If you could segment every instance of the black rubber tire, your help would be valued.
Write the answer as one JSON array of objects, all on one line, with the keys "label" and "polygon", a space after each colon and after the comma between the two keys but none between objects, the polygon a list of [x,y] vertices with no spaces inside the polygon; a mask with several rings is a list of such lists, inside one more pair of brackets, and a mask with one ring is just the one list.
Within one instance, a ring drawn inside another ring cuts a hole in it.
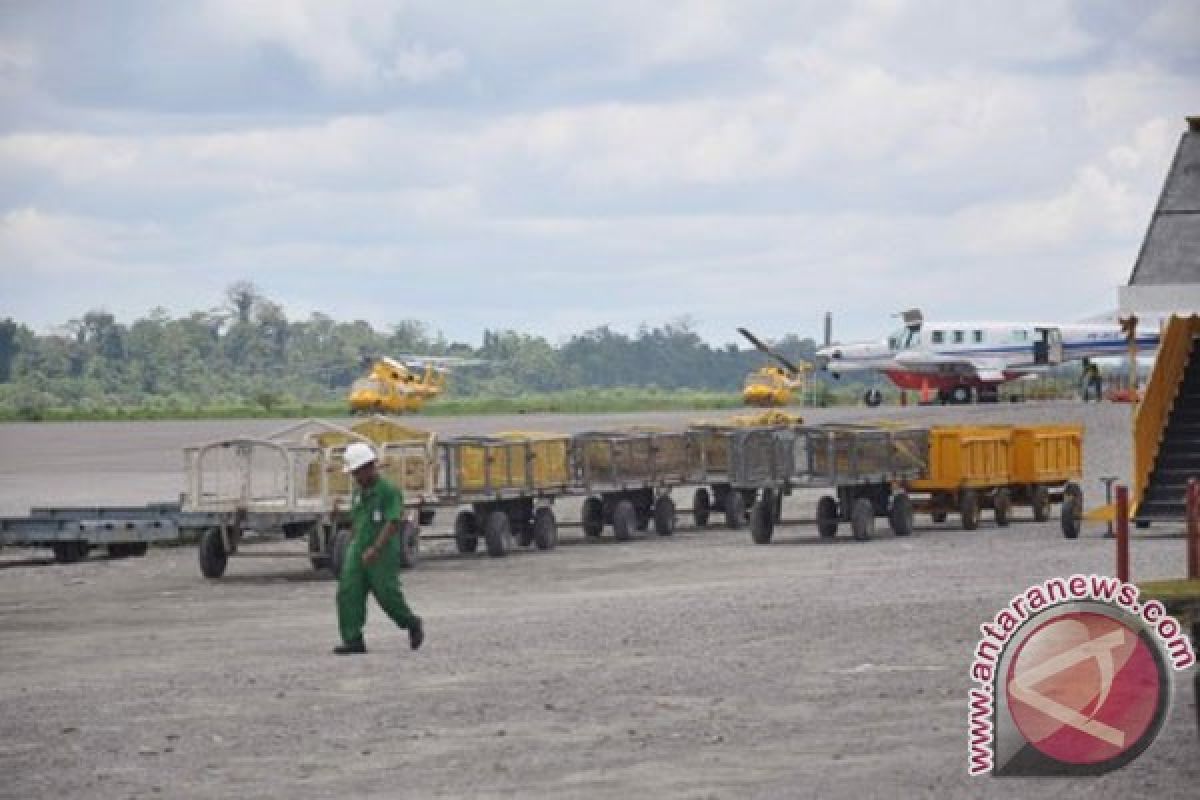
[{"label": "black rubber tire", "polygon": [[935,523],[943,523],[948,519],[948,514],[945,510],[931,511],[931,520]]},{"label": "black rubber tire", "polygon": [[620,541],[627,541],[632,538],[637,527],[637,512],[632,502],[627,499],[621,499],[616,505],[613,512],[612,525],[615,538]]},{"label": "black rubber tire", "polygon": [[75,563],[86,558],[91,547],[86,542],[80,541],[67,541],[54,543],[52,549],[54,553],[55,559],[58,563]]},{"label": "black rubber tire", "polygon": [[335,578],[339,577],[348,552],[352,536],[352,532],[348,529],[340,529],[334,533],[330,541],[329,564],[329,570]]},{"label": "black rubber tire", "polygon": [[994,494],[992,502],[993,506],[993,513],[995,522],[998,527],[1008,527],[1011,519],[1012,504],[1011,493],[1007,488],[999,488]]},{"label": "black rubber tire", "polygon": [[904,492],[899,492],[892,497],[892,506],[889,513],[889,522],[891,529],[895,536],[904,537],[912,534],[914,527],[914,515],[912,501],[908,494]]},{"label": "black rubber tire", "polygon": [[949,396],[952,404],[961,405],[965,405],[970,403],[972,398],[972,391],[970,387],[964,386],[956,386],[950,392]]},{"label": "black rubber tire", "polygon": [[650,523],[653,513],[653,508],[643,508],[635,505],[636,517],[636,529],[641,532],[645,532],[649,529]]},{"label": "black rubber tire", "polygon": [[697,527],[702,528],[707,525],[712,509],[712,500],[709,492],[705,487],[700,487],[695,490],[693,497],[693,512],[694,522]]},{"label": "black rubber tire", "polygon": [[1035,485],[1031,490],[1030,494],[1032,511],[1034,520],[1038,522],[1044,522],[1049,518],[1050,510],[1049,490],[1043,485]]},{"label": "black rubber tire", "polygon": [[518,545],[523,548],[531,546],[534,541],[534,534],[531,520],[522,520],[513,526],[516,539]]},{"label": "black rubber tire", "polygon": [[875,507],[869,498],[861,497],[854,501],[851,511],[851,526],[853,538],[858,541],[867,541],[871,539],[874,533],[875,521]]},{"label": "black rubber tire", "polygon": [[816,512],[816,523],[819,535],[823,538],[832,538],[836,536],[840,520],[837,501],[833,496],[825,495],[819,499]]},{"label": "black rubber tire", "polygon": [[402,569],[411,569],[415,567],[419,558],[420,542],[420,529],[418,524],[411,520],[405,519],[400,522],[398,557],[398,566]]},{"label": "black rubber tire", "polygon": [[883,398],[881,390],[873,388],[865,391],[863,398],[864,404],[868,407],[874,408],[880,406]]},{"label": "black rubber tire", "polygon": [[764,490],[761,497],[752,507],[750,517],[750,530],[752,539],[755,544],[766,545],[772,542],[775,520],[775,500],[773,492],[769,490]]},{"label": "black rubber tire", "polygon": [[602,534],[604,526],[604,508],[602,499],[594,496],[589,496],[583,502],[581,514],[581,519],[585,536],[593,538],[598,537]]},{"label": "black rubber tire", "polygon": [[548,507],[536,508],[534,513],[533,532],[533,540],[537,549],[545,551],[555,549],[558,542],[558,534],[556,518],[552,509]]},{"label": "black rubber tire", "polygon": [[228,559],[228,555],[225,550],[220,530],[215,528],[208,528],[202,536],[198,548],[198,557],[202,575],[207,578],[214,579],[220,578],[226,570]]},{"label": "black rubber tire", "polygon": [[725,516],[726,526],[732,530],[739,530],[743,528],[747,521],[746,502],[742,494],[738,491],[731,490],[726,497],[725,506]]},{"label": "black rubber tire", "polygon": [[1064,493],[1062,499],[1062,516],[1060,520],[1062,531],[1063,539],[1079,539],[1079,531],[1084,521],[1082,501],[1079,494],[1068,494]]},{"label": "black rubber tire", "polygon": [[454,536],[457,551],[461,554],[471,554],[476,552],[478,548],[480,531],[477,515],[472,511],[464,509],[459,511],[455,518],[454,529]]},{"label": "black rubber tire", "polygon": [[1073,496],[1079,501],[1076,507],[1077,512],[1081,512],[1084,507],[1084,494],[1082,488],[1076,482],[1068,482],[1063,489],[1064,497],[1069,496]]},{"label": "black rubber tire", "polygon": [[495,558],[506,556],[511,535],[510,521],[506,512],[499,510],[493,510],[486,515],[483,534],[488,555]]},{"label": "black rubber tire", "polygon": [[675,531],[676,513],[675,504],[670,496],[664,494],[657,498],[654,508],[654,524],[656,534],[660,536],[671,536]]},{"label": "black rubber tire", "polygon": [[329,567],[330,558],[328,554],[322,552],[320,536],[320,532],[318,528],[314,526],[307,534],[307,544],[310,562],[314,570],[320,571]]},{"label": "black rubber tire", "polygon": [[980,522],[980,506],[978,494],[974,490],[966,489],[961,492],[959,500],[959,510],[962,528],[966,530],[977,530]]}]

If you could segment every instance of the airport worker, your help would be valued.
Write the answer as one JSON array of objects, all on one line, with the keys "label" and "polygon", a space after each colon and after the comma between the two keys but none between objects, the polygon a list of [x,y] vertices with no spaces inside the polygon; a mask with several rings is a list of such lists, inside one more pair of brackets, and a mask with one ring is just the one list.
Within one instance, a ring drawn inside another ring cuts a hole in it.
[{"label": "airport worker", "polygon": [[1090,374],[1092,363],[1086,356],[1081,362],[1082,368],[1080,379],[1080,383],[1083,402],[1088,402],[1089,398],[1089,393],[1091,386],[1091,379]]},{"label": "airport worker", "polygon": [[1090,365],[1091,373],[1089,378],[1094,395],[1095,402],[1101,402],[1103,395],[1103,380],[1098,366],[1094,362]]},{"label": "airport worker", "polygon": [[399,627],[407,630],[412,650],[421,647],[424,637],[422,621],[408,606],[400,587],[398,576],[399,540],[404,500],[402,491],[378,473],[376,452],[366,443],[354,442],[347,447],[344,456],[344,471],[352,475],[355,483],[351,506],[352,535],[339,575],[336,604],[342,644],[334,649],[335,654],[344,655],[366,653],[363,631],[366,618],[368,592],[372,594],[382,609]]}]

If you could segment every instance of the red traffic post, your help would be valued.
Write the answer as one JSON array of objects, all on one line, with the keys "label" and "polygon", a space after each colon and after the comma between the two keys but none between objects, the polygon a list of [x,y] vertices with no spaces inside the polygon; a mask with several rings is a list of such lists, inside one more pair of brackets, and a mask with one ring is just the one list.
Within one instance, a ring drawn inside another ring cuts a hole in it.
[{"label": "red traffic post", "polygon": [[1188,577],[1191,581],[1200,577],[1200,484],[1195,477],[1188,480],[1186,513],[1187,519],[1187,547]]},{"label": "red traffic post", "polygon": [[1129,542],[1128,487],[1119,484],[1116,488],[1116,507],[1115,511],[1116,521],[1117,571],[1117,576],[1119,580],[1126,583],[1130,581]]}]

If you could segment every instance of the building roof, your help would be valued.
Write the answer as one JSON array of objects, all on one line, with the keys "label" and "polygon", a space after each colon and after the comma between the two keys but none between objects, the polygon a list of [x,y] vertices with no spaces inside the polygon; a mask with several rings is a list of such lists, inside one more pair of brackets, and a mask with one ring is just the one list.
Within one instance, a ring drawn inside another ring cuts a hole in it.
[{"label": "building roof", "polygon": [[1200,284],[1200,116],[1187,117],[1187,128],[1182,136],[1129,281],[1129,285]]}]

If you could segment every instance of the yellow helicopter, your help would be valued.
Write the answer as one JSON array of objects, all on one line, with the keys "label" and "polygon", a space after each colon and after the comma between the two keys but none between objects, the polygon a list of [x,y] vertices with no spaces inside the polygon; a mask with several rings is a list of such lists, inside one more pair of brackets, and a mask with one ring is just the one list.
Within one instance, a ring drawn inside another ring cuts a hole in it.
[{"label": "yellow helicopter", "polygon": [[382,357],[375,360],[367,376],[354,381],[349,394],[349,405],[354,412],[397,414],[417,412],[429,401],[440,395],[446,389],[447,375],[451,366],[466,366],[485,362],[479,360],[448,357],[411,356],[402,359]]},{"label": "yellow helicopter", "polygon": [[738,332],[751,342],[756,349],[777,361],[780,366],[766,365],[746,376],[743,388],[743,401],[747,406],[774,408],[791,405],[797,392],[803,400],[810,390],[809,373],[814,369],[812,364],[801,360],[797,365],[774,350],[745,328],[737,328]]}]

